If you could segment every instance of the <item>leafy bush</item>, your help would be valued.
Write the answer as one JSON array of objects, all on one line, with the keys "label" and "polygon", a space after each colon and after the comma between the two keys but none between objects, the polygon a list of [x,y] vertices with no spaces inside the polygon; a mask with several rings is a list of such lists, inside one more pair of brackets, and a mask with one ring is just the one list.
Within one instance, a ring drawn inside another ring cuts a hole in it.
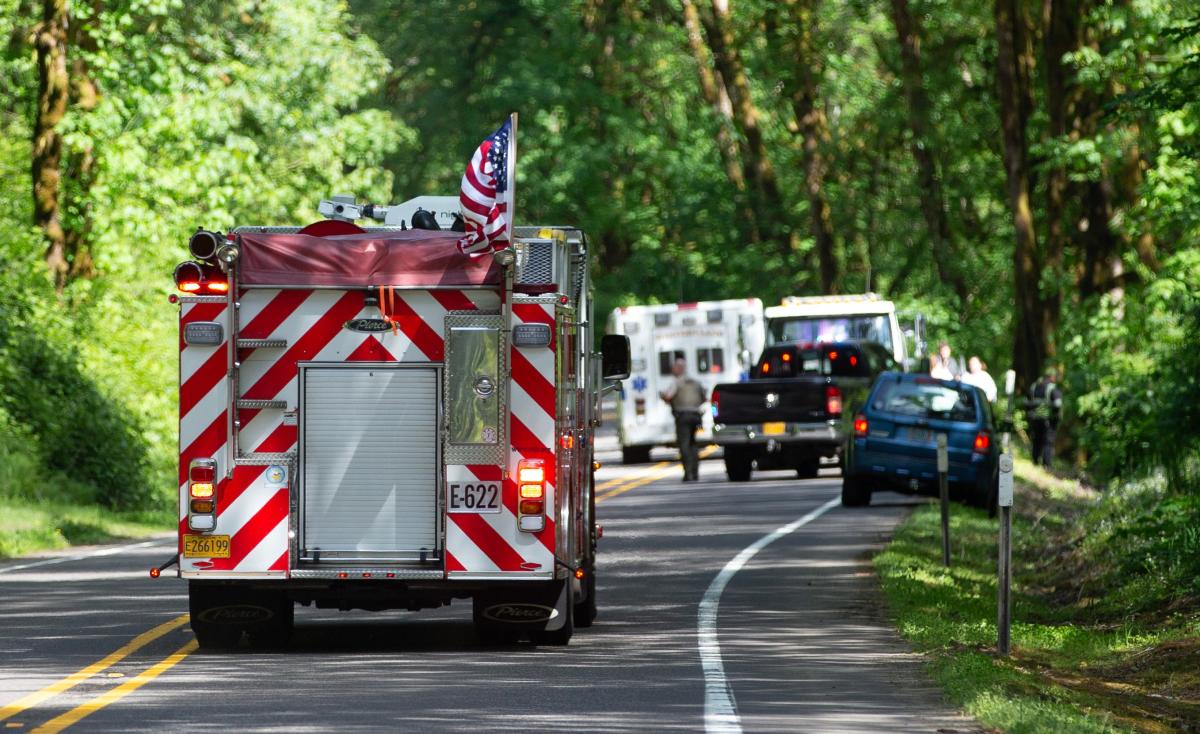
[{"label": "leafy bush", "polygon": [[74,482],[43,488],[29,487],[27,478],[18,493],[27,497],[96,502],[112,508],[146,507],[152,495],[147,473],[147,448],[137,424],[123,407],[94,380],[81,362],[76,343],[81,337],[65,317],[45,279],[31,274],[34,265],[16,258],[0,269],[0,275],[6,283],[25,286],[0,291],[0,407],[4,420],[0,425],[6,441],[5,451],[39,457],[42,466],[73,478]]},{"label": "leafy bush", "polygon": [[1138,297],[1115,303],[1106,299],[1068,326],[1075,335],[1065,348],[1068,365],[1066,391],[1077,400],[1068,403],[1072,423],[1081,448],[1086,452],[1088,471],[1101,482],[1163,468],[1171,491],[1200,493],[1200,350],[1196,335],[1200,333],[1200,252],[1186,250],[1167,261],[1159,278]]}]

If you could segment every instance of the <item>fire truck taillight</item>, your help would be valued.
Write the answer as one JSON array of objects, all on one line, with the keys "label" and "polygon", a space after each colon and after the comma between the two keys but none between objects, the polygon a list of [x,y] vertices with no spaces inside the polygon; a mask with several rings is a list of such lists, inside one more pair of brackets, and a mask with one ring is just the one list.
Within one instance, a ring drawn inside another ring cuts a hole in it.
[{"label": "fire truck taillight", "polygon": [[212,531],[215,527],[216,495],[216,461],[210,458],[193,459],[189,464],[188,479],[188,524],[190,529],[197,531]]},{"label": "fire truck taillight", "polygon": [[230,286],[226,277],[216,266],[192,261],[186,261],[176,266],[173,277],[178,289],[186,293],[198,295],[223,295],[229,292]]},{"label": "fire truck taillight", "polygon": [[517,473],[519,501],[518,506],[518,526],[520,530],[528,532],[540,532],[545,526],[545,466],[543,460],[533,459],[519,461]]}]

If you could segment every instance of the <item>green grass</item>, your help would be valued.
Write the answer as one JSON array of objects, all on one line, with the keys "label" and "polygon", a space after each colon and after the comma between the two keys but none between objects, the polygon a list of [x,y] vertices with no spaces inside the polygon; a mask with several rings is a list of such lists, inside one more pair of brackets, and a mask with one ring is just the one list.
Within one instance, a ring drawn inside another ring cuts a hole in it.
[{"label": "green grass", "polygon": [[[1014,596],[1013,655],[1008,660],[995,655],[997,521],[974,509],[952,505],[952,567],[941,567],[939,511],[935,503],[921,507],[899,528],[891,544],[874,559],[890,609],[900,632],[928,657],[932,672],[951,700],[986,725],[1007,732],[1143,732],[1200,731],[1200,621],[1195,596],[1177,586],[1162,589],[1149,567],[1136,561],[1123,567],[1089,568],[1139,547],[1136,532],[1144,500],[1124,496],[1100,497],[1075,483],[1048,475],[1025,462],[1018,462],[1018,493],[1014,515]],[[1150,600],[1130,598],[1139,589]]]},{"label": "green grass", "polygon": [[40,551],[144,537],[169,530],[172,526],[170,513],[117,513],[96,507],[57,503],[35,503],[20,500],[0,499],[0,558],[19,556]]},{"label": "green grass", "polygon": [[35,441],[29,433],[14,423],[0,409],[0,558],[19,556],[41,551],[143,537],[173,528],[174,506],[139,512],[118,512],[100,507],[95,501],[95,489],[41,463]]}]

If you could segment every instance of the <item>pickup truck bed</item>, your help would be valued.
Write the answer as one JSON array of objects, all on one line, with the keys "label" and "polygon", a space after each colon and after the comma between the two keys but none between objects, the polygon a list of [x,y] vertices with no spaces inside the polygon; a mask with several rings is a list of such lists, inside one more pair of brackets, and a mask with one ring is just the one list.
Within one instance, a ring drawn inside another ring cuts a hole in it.
[{"label": "pickup truck bed", "polygon": [[719,384],[713,391],[714,430],[713,441],[724,448],[727,473],[732,481],[748,481],[753,470],[781,469],[796,470],[798,478],[816,477],[822,457],[840,459],[856,407],[862,404],[876,374],[895,365],[883,347],[873,343],[836,342],[832,343],[775,345],[766,349],[747,382]]}]

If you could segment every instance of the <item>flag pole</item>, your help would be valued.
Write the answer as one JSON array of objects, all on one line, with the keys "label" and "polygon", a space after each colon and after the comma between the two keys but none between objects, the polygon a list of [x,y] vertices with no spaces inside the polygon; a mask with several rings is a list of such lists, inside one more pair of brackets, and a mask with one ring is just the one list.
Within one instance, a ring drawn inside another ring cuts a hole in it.
[{"label": "flag pole", "polygon": [[506,173],[508,193],[508,221],[510,229],[510,242],[515,243],[515,212],[516,208],[515,185],[515,171],[517,159],[517,137],[518,113],[514,111],[510,114],[511,132],[509,137],[508,164]]}]

